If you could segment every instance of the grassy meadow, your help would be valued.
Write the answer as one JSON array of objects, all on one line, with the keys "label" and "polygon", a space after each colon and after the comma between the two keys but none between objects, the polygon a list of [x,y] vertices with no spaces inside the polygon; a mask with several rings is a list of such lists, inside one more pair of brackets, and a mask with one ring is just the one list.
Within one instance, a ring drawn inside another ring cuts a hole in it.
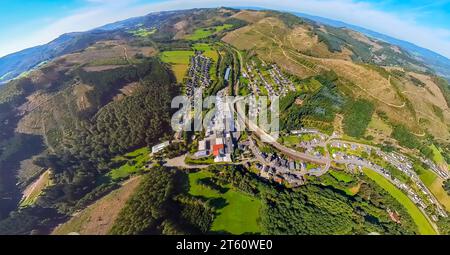
[{"label": "grassy meadow", "polygon": [[189,193],[194,196],[201,196],[207,198],[222,198],[226,200],[226,203],[224,207],[217,210],[218,214],[215,219],[212,225],[211,231],[216,232],[220,232],[224,231],[232,234],[255,233],[259,233],[261,230],[258,222],[261,205],[259,200],[237,190],[228,185],[225,187],[229,190],[222,194],[217,191],[198,184],[199,179],[207,178],[211,176],[211,173],[204,171],[189,174],[189,180],[190,188]]}]

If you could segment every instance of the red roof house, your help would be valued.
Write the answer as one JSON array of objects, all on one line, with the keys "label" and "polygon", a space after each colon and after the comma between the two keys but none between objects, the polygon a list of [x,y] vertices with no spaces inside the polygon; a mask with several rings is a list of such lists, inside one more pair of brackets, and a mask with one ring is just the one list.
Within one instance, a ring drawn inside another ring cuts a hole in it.
[{"label": "red roof house", "polygon": [[222,144],[217,144],[213,146],[213,154],[214,156],[218,156],[220,154],[220,150],[223,149],[224,149],[224,145]]}]

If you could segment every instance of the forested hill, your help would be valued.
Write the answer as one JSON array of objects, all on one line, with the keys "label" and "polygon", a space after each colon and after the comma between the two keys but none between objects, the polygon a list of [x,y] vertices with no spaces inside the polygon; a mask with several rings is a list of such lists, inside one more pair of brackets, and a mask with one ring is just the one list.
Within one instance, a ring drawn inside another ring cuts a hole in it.
[{"label": "forested hill", "polygon": [[[65,34],[47,44],[23,50],[0,58],[0,85],[41,64],[60,56],[80,50],[100,40],[119,38],[124,36],[122,32],[134,27],[139,24],[157,28],[161,27],[167,19],[176,18],[177,16],[195,12],[195,9],[181,12],[172,11],[152,13],[145,16],[132,18],[126,20],[113,23],[85,32]],[[341,29],[346,28],[363,33],[373,38],[398,46],[407,52],[411,57],[410,61],[420,63],[425,65],[448,80],[450,80],[450,60],[430,50],[419,47],[409,42],[396,39],[386,35],[353,25],[329,19],[301,13],[294,13],[295,15],[327,25]]]},{"label": "forested hill", "polygon": [[[125,164],[139,165],[135,171],[140,172],[146,161],[135,162],[128,153],[140,149],[144,159],[148,157],[148,148],[174,135],[170,125],[172,98],[179,95],[181,89],[169,64],[162,62],[159,55],[162,49],[191,46],[186,43],[178,45],[170,40],[180,31],[173,24],[194,16],[195,10],[154,14],[117,25],[111,25],[89,32],[64,36],[46,47],[52,51],[52,60],[46,61],[30,71],[0,87],[0,232],[6,234],[28,234],[33,230],[47,233],[58,221],[87,206],[117,187],[124,178],[121,166]],[[214,17],[225,17],[230,14],[214,9],[199,12],[197,20],[204,23]],[[46,176],[48,182],[36,184],[41,189],[28,194],[26,189],[41,180],[40,176]],[[191,27],[181,27],[192,32],[195,28]],[[37,51],[47,52],[42,48]],[[49,170],[50,175],[44,175]]]}]

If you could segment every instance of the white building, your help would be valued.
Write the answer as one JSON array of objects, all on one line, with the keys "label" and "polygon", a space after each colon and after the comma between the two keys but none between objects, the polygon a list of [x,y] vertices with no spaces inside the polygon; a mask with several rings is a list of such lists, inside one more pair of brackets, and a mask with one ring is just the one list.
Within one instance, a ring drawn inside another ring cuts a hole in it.
[{"label": "white building", "polygon": [[170,141],[166,141],[166,142],[156,145],[152,147],[152,152],[153,154],[157,153],[161,151],[165,148],[170,145]]},{"label": "white building", "polygon": [[200,142],[199,140],[199,144],[198,149],[199,151],[203,151],[206,150],[206,142],[205,140],[201,140]]}]

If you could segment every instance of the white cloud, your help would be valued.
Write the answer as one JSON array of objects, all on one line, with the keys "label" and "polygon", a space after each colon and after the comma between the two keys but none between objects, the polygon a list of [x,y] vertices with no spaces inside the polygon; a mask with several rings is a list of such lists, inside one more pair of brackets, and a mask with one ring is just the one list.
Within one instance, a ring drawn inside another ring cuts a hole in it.
[{"label": "white cloud", "polygon": [[398,14],[384,12],[376,9],[374,5],[367,3],[348,0],[285,0],[281,1],[265,0],[169,0],[157,3],[145,4],[137,6],[129,4],[134,0],[85,0],[91,2],[100,3],[91,8],[79,10],[71,16],[61,19],[46,27],[36,32],[7,45],[0,44],[0,55],[47,42],[66,32],[82,31],[94,28],[112,22],[135,16],[145,15],[150,12],[166,10],[186,9],[196,7],[241,6],[252,6],[291,11],[296,11],[334,19],[357,25],[404,40],[409,41],[423,47],[431,49],[450,58],[450,31],[447,29],[427,27],[415,22],[413,13],[409,18],[405,19],[406,13]]}]

